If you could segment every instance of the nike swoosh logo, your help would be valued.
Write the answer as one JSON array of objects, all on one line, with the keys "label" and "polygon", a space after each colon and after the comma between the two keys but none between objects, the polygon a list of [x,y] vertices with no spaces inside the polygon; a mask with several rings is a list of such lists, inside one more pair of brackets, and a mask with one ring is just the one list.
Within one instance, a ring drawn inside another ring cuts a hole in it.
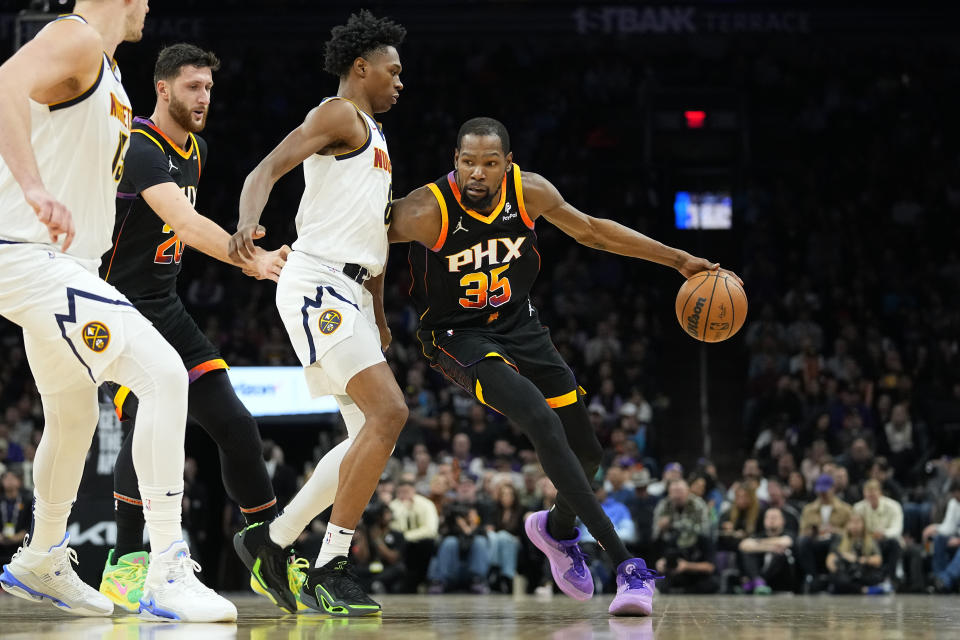
[{"label": "nike swoosh logo", "polygon": [[182,489],[181,491],[173,493],[169,492],[170,491],[166,492],[166,496],[173,496],[178,495],[183,493]]},{"label": "nike swoosh logo", "polygon": [[114,583],[118,592],[123,596],[127,596],[128,588],[121,585],[118,581],[114,580]]},{"label": "nike swoosh logo", "polygon": [[350,533],[347,531],[345,531],[341,529],[339,532],[339,533],[344,535],[348,535]]}]

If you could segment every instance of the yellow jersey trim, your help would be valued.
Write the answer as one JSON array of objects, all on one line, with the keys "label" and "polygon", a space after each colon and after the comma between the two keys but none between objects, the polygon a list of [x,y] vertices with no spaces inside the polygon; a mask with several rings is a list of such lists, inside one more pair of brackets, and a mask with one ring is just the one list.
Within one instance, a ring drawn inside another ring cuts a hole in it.
[{"label": "yellow jersey trim", "polygon": [[546,398],[546,402],[550,407],[555,409],[571,405],[577,402],[579,398],[579,389],[575,389],[560,396],[550,398]]},{"label": "yellow jersey trim", "polygon": [[157,145],[160,150],[164,153],[166,153],[162,144],[155,138],[144,130],[142,129],[133,129],[132,132],[135,133],[139,133],[147,137]]},{"label": "yellow jersey trim", "polygon": [[512,168],[515,191],[521,218],[526,226],[530,229],[534,229],[534,222],[529,216],[525,207],[522,184],[521,172],[520,167],[515,163]]},{"label": "yellow jersey trim", "polygon": [[433,194],[437,200],[440,207],[441,215],[441,228],[439,236],[431,251],[435,252],[441,249],[445,242],[447,236],[449,224],[449,219],[448,212],[445,200],[438,187],[433,183],[428,183],[427,187]]},{"label": "yellow jersey trim", "polygon": [[454,178],[454,173],[452,170],[447,177],[449,186],[450,186],[455,198],[463,211],[472,217],[486,224],[490,224],[499,216],[505,206],[506,198],[506,175],[505,173],[501,185],[501,195],[498,204],[492,212],[486,216],[464,206],[461,200],[461,194]]}]

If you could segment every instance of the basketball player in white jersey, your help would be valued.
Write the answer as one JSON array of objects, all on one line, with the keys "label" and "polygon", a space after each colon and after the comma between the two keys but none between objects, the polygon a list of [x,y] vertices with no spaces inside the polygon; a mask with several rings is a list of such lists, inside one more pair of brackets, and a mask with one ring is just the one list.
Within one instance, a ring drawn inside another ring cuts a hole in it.
[{"label": "basketball player in white jersey", "polygon": [[116,381],[128,386],[141,398],[133,454],[153,552],[140,610],[160,617],[194,621],[236,620],[236,607],[199,583],[180,528],[188,376],[178,355],[119,292],[96,275],[101,255],[110,247],[118,183],[131,130],[132,111],[112,55],[121,41],[140,41],[148,0],[77,0],[76,13],[58,18],[0,67],[0,314],[23,327],[26,352],[43,403],[45,426],[34,464],[35,503],[33,535],[0,574],[0,585],[10,594],[36,601],[47,599],[64,611],[80,615],[111,615],[113,602],[80,580],[72,566],[77,554],[70,548],[66,525],[99,414],[97,387],[102,381]]},{"label": "basketball player in white jersey", "polygon": [[[296,218],[298,237],[277,285],[277,306],[305,372],[311,396],[335,395],[349,436],[322,459],[310,479],[277,519],[268,526],[251,525],[236,536],[235,547],[258,583],[284,610],[295,611],[297,593],[303,604],[332,616],[353,616],[379,613],[380,606],[366,595],[349,571],[347,558],[355,526],[374,491],[408,413],[403,396],[381,352],[391,341],[382,308],[383,273],[389,247],[387,237],[391,191],[391,166],[385,138],[373,115],[389,110],[399,97],[401,66],[396,48],[405,36],[405,28],[362,11],[334,30],[326,48],[325,69],[340,78],[337,96],[326,99],[258,165],[246,179],[241,196],[238,231],[231,241],[232,257],[248,259],[265,230],[258,223],[275,180],[303,163],[305,188]],[[287,574],[292,544],[309,522],[333,503],[333,509],[320,554],[302,582]]]}]

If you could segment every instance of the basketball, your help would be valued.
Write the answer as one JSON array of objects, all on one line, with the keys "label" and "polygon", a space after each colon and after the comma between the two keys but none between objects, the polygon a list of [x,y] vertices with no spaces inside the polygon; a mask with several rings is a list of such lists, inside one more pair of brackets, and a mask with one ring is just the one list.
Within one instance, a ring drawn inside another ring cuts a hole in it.
[{"label": "basketball", "polygon": [[681,287],[678,293],[675,306],[677,318],[684,331],[697,340],[710,343],[724,341],[738,332],[743,325],[747,314],[748,304],[745,291],[735,277],[719,271],[704,271],[691,276]]}]

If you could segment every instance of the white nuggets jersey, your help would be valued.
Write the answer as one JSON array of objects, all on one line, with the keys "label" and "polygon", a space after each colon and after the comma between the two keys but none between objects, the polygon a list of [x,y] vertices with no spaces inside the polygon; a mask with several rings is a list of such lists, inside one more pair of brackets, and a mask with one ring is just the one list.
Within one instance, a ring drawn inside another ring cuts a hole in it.
[{"label": "white nuggets jersey", "polygon": [[[366,141],[354,151],[330,156],[314,154],[303,162],[305,187],[296,218],[297,238],[292,248],[330,263],[353,263],[364,266],[374,277],[382,273],[388,250],[388,207],[392,194],[391,186],[392,170],[385,138],[375,120],[357,108],[367,127]],[[341,98],[327,98],[322,103]]]},{"label": "white nuggets jersey", "polygon": [[[95,269],[102,255],[111,247],[117,188],[123,169],[123,158],[127,149],[132,125],[132,108],[121,82],[120,71],[104,52],[97,80],[86,91],[68,101],[47,105],[30,101],[31,139],[43,184],[52,196],[67,207],[72,214],[77,234],[66,254],[85,260]],[[4,161],[0,158],[0,240],[50,244],[47,228],[40,223]],[[70,15],[58,19],[84,21],[80,16]]]}]

